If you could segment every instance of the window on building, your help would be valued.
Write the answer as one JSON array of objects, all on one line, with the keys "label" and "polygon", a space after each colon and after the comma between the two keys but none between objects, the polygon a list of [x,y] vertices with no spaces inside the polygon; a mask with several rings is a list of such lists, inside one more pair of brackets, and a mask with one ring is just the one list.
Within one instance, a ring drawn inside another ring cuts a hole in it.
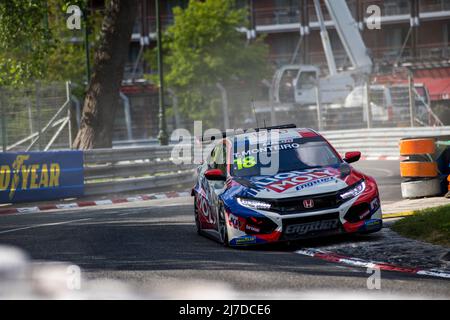
[{"label": "window on building", "polygon": [[[384,58],[390,61],[394,61],[398,60],[403,45],[407,37],[408,33],[409,27],[396,27],[385,30],[384,35],[384,43],[385,49],[383,54]],[[410,47],[407,44],[402,54],[403,56],[408,55]]]},{"label": "window on building", "polygon": [[299,16],[299,5],[298,1],[292,0],[275,0],[275,7],[274,12],[276,21],[274,22],[279,23],[289,23],[298,22]]},{"label": "window on building", "polygon": [[392,15],[409,14],[410,12],[410,1],[408,0],[385,0],[383,6],[384,4],[384,15]]},{"label": "window on building", "polygon": [[450,21],[448,24],[447,22],[446,28],[447,26],[446,31],[446,38],[445,40],[447,45],[449,45],[450,41]]}]

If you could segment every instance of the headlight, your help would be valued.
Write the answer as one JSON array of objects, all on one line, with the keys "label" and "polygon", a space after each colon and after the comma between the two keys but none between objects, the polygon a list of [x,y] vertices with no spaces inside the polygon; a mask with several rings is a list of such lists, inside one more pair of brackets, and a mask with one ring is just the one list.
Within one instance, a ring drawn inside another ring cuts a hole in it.
[{"label": "headlight", "polygon": [[362,181],[352,188],[340,194],[341,199],[346,200],[352,198],[353,198],[359,195],[364,191],[366,186],[364,181]]},{"label": "headlight", "polygon": [[261,209],[268,210],[271,208],[271,204],[266,202],[257,200],[241,198],[238,197],[237,200],[238,203],[243,206],[248,208],[255,209]]}]

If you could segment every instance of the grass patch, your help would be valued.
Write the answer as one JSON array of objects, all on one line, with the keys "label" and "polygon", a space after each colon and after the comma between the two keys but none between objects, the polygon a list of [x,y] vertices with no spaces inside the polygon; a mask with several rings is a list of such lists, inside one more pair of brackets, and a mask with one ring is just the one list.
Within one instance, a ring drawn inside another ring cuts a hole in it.
[{"label": "grass patch", "polygon": [[415,215],[403,218],[395,223],[392,227],[393,230],[403,236],[445,246],[450,247],[450,205],[417,211]]}]

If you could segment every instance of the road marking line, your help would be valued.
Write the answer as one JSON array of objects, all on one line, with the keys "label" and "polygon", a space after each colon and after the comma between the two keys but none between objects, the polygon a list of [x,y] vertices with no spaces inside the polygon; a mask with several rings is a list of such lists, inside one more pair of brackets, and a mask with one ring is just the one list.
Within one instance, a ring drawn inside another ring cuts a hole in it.
[{"label": "road marking line", "polygon": [[92,218],[84,218],[86,219],[81,219],[66,221],[62,222],[54,223],[43,224],[30,226],[12,229],[8,230],[0,231],[0,234],[4,234],[13,232],[18,231],[36,228],[43,227],[61,225],[68,224],[70,223],[84,221],[92,220]]},{"label": "road marking line", "polygon": [[37,213],[52,210],[58,210],[83,208],[87,207],[96,206],[112,205],[128,203],[133,203],[142,201],[157,200],[163,200],[175,198],[184,197],[190,196],[190,193],[184,191],[182,192],[169,192],[154,194],[139,195],[133,196],[123,199],[108,199],[93,201],[85,201],[70,203],[41,205],[32,207],[15,208],[15,207],[4,208],[0,208],[0,215],[11,215],[18,214]]},{"label": "road marking line", "polygon": [[139,214],[141,212],[130,212],[126,213],[118,214],[118,216],[126,216],[135,214]]}]

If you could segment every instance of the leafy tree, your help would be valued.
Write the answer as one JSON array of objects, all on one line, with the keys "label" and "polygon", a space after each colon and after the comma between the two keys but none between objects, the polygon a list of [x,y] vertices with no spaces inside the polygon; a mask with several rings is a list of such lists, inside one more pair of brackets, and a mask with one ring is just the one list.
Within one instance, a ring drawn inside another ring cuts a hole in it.
[{"label": "leafy tree", "polygon": [[[66,12],[68,5],[77,5],[84,11],[86,7],[86,0],[10,0],[0,3],[0,86],[22,86],[35,80],[60,81],[70,80],[75,83],[82,84],[85,80],[85,50],[82,40],[85,33],[81,30],[69,30],[66,26]],[[89,17],[90,26],[92,31],[90,36],[91,52],[95,49],[96,40],[101,24],[101,12],[92,12]]]},{"label": "leafy tree", "polygon": [[50,48],[49,43],[49,34],[45,24],[46,10],[45,2],[36,0],[10,0],[10,1],[0,1],[0,85],[17,85],[22,84],[30,79],[43,76],[45,68],[45,58]]},{"label": "leafy tree", "polygon": [[[67,30],[65,13],[68,5],[77,5],[85,12],[87,0],[11,0],[0,2],[0,87],[5,85],[21,87],[36,80],[70,80],[74,82],[82,83],[85,71],[85,51],[82,42],[69,40],[73,38],[83,39],[83,32]],[[86,93],[81,122],[81,127],[74,142],[74,146],[81,149],[111,146],[111,132],[116,109],[119,102],[119,92],[123,74],[123,68],[128,52],[129,42],[136,17],[139,0],[106,0],[107,9],[103,15],[95,14],[89,17],[90,23],[93,27],[92,39],[99,39],[94,44],[95,55],[92,78]],[[101,25],[101,33],[95,30]]]},{"label": "leafy tree", "polygon": [[108,6],[103,20],[99,43],[95,53],[93,74],[85,98],[80,128],[74,142],[74,147],[80,149],[104,148],[111,147],[112,143],[112,132],[115,113],[119,104],[119,93],[122,81],[124,67],[128,51],[129,43],[137,13],[139,0],[111,0]]},{"label": "leafy tree", "polygon": [[[228,89],[236,85],[240,86],[240,90],[248,93],[246,104],[249,108],[252,93],[255,88],[268,73],[267,56],[268,50],[261,37],[249,43],[245,35],[237,29],[248,25],[246,9],[237,8],[234,0],[191,0],[188,7],[184,9],[178,7],[173,10],[175,21],[168,29],[163,38],[163,44],[166,68],[166,84],[175,91],[178,97],[180,110],[187,116],[193,119],[201,119],[209,125],[219,123],[221,114],[220,109],[220,93],[216,86],[218,82]],[[229,112],[240,112],[243,108],[238,108],[235,100]],[[151,62],[155,62],[154,51],[147,57]],[[234,97],[230,95],[231,103]]]}]

